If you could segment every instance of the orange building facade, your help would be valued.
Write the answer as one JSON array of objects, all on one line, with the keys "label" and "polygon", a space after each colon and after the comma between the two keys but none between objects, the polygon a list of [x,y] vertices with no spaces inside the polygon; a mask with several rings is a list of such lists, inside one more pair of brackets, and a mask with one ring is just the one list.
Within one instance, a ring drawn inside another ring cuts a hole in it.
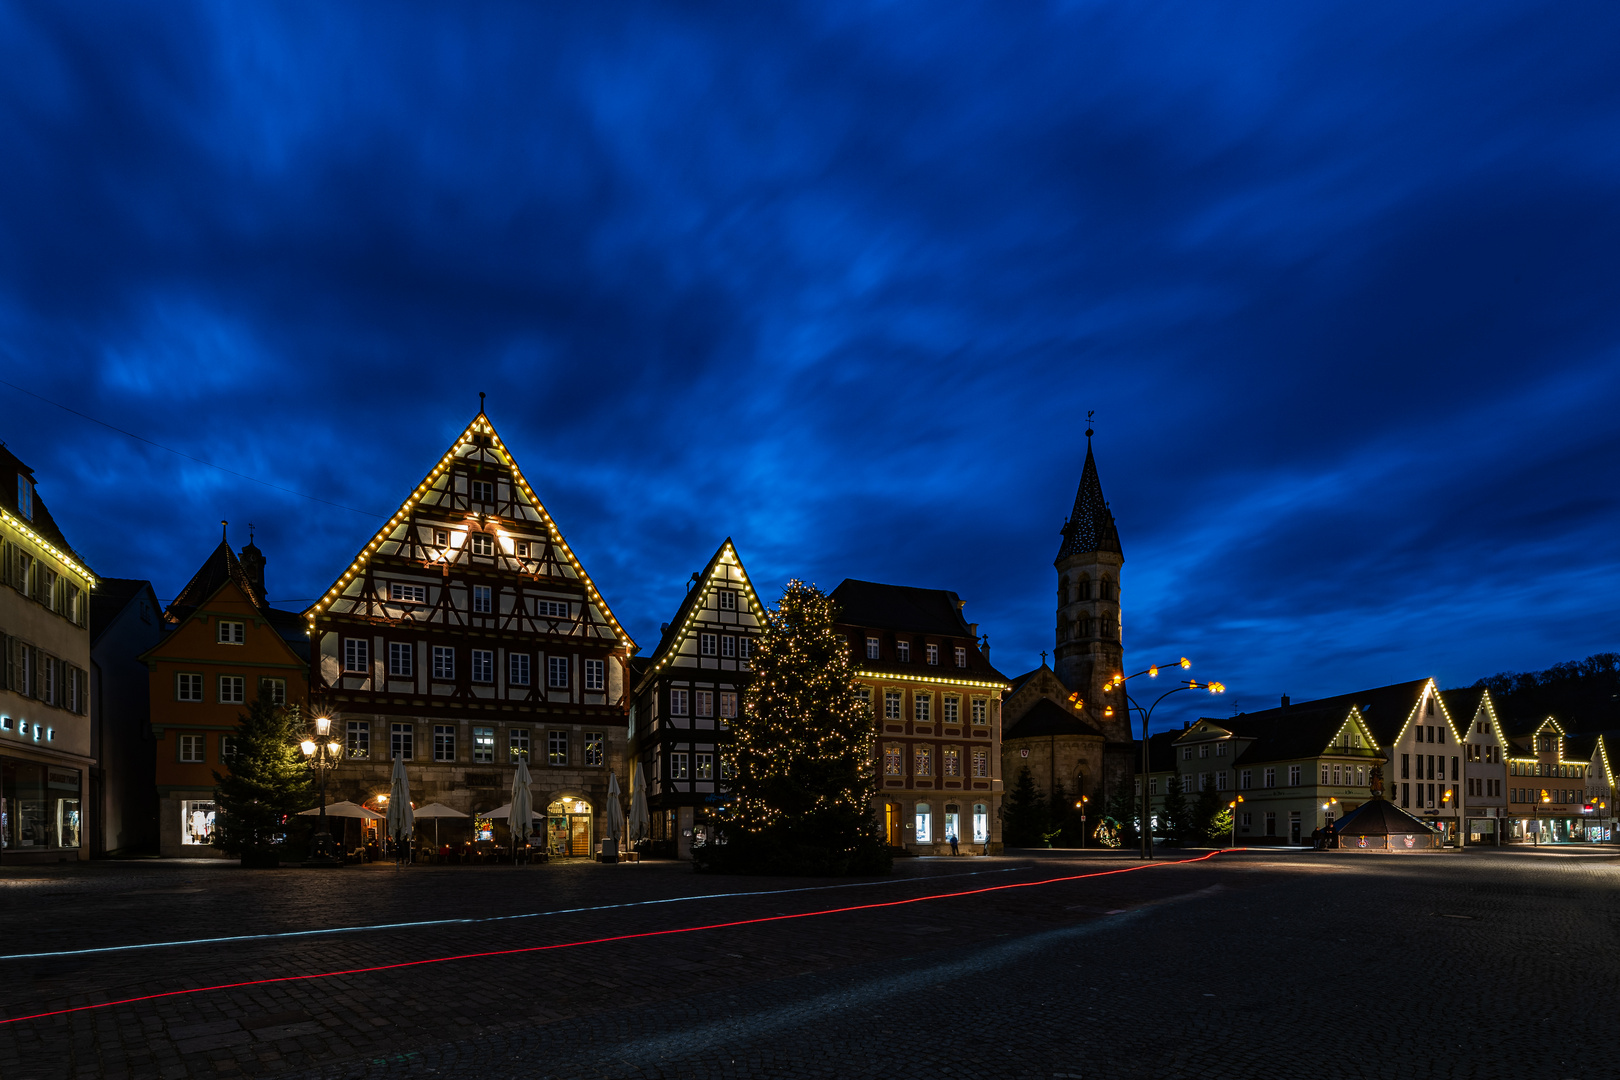
[{"label": "orange building facade", "polygon": [[210,845],[216,816],[214,772],[223,772],[228,743],[256,696],[266,692],[274,701],[308,708],[307,653],[300,655],[297,638],[308,638],[298,614],[270,608],[263,598],[263,556],[250,542],[239,560],[224,540],[164,613],[165,637],[141,658],[149,668],[150,717],[156,744],[155,783],[158,791],[160,852],[167,857],[212,857],[220,853]]}]

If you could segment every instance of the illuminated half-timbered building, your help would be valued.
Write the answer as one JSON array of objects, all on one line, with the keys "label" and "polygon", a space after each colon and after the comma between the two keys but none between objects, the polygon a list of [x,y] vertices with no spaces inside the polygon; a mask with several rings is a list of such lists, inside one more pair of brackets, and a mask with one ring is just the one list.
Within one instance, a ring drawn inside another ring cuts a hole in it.
[{"label": "illuminated half-timbered building", "polygon": [[587,855],[597,837],[596,816],[604,811],[610,769],[624,776],[628,695],[627,662],[637,647],[617,620],[482,410],[423,480],[307,614],[312,640],[311,709],[329,710],[346,755],[333,777],[342,797],[377,809],[388,791],[392,759],[406,760],[415,804],[440,802],[475,817],[508,802],[516,759],[529,758],[537,813],[544,815],[549,846],[556,853]]},{"label": "illuminated half-timbered building", "polygon": [[632,758],[642,767],[637,782],[646,782],[652,841],[682,858],[689,856],[694,832],[725,793],[721,750],[730,738],[729,723],[738,716],[744,690],[752,677],[750,660],[766,614],[729,537],[692,581],[672,620],[664,625],[660,643],[645,664],[636,689],[632,714]]}]

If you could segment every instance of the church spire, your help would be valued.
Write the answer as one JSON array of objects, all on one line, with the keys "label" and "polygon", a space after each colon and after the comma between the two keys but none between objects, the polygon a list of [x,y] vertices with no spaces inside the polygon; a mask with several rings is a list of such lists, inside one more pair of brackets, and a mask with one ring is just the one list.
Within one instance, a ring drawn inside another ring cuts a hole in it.
[{"label": "church spire", "polygon": [[1110,552],[1123,555],[1118,532],[1112,513],[1103,497],[1091,445],[1092,429],[1086,431],[1087,441],[1087,453],[1079,486],[1071,515],[1061,530],[1063,540],[1056,558],[1060,560],[1075,554],[1094,552]]}]

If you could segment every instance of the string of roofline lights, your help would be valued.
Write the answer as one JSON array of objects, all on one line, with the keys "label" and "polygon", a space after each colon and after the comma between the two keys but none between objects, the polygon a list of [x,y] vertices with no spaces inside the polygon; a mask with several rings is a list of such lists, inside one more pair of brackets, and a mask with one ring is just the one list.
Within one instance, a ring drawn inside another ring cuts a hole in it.
[{"label": "string of roofline lights", "polygon": [[160,443],[107,422],[49,398],[4,379],[0,379],[1,384],[76,416],[137,441],[205,466],[268,488],[326,505],[374,518],[383,519],[386,515],[363,510],[317,497],[228,468]]},{"label": "string of roofline lights", "polygon": [[1117,875],[1206,861],[1218,855],[1245,852],[1248,848],[1229,848],[1182,860],[1141,864],[1110,870],[1057,877],[1031,882],[1019,882],[890,901],[883,901],[807,912],[783,914],[684,927],[609,936],[549,944],[451,955],[339,970],[272,977],[156,993],[29,1014],[0,1020],[0,1027],[27,1021],[155,1000],[250,987],[364,974],[459,961],[529,954],[578,947],[772,923],[908,905],[924,902]]},{"label": "string of roofline lights", "polygon": [[331,589],[314,603],[306,613],[312,632],[318,615],[344,596],[348,585],[360,572],[362,567],[383,544],[393,539],[392,534],[414,511],[424,496],[457,458],[462,447],[479,435],[488,436],[491,446],[510,473],[513,481],[539,516],[553,542],[567,559],[578,579],[586,588],[588,599],[597,606],[623,645],[635,649],[635,642],[621,625],[546,509],[525,478],[483,410],[484,394],[480,391],[480,411],[438,463],[418,485],[403,505],[383,525],[353,559],[348,569]]}]

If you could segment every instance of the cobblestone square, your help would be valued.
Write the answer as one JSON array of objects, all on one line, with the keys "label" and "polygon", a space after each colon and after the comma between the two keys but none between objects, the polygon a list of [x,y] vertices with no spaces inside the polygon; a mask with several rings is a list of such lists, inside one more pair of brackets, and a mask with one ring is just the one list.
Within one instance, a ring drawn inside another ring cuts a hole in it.
[{"label": "cobblestone square", "polygon": [[0,1018],[21,1018],[0,1027],[0,1077],[21,1080],[61,1077],[384,1076],[569,1077],[1385,1077],[1614,1076],[1618,858],[1601,850],[1452,852],[1428,857],[1289,852],[1168,855],[1149,867],[1115,853],[1046,852],[1001,858],[905,859],[887,880],[836,881],[699,877],[678,864],[398,869],[388,866],[245,872],[227,864],[148,862],[6,868],[0,875],[7,925],[0,963]]}]

